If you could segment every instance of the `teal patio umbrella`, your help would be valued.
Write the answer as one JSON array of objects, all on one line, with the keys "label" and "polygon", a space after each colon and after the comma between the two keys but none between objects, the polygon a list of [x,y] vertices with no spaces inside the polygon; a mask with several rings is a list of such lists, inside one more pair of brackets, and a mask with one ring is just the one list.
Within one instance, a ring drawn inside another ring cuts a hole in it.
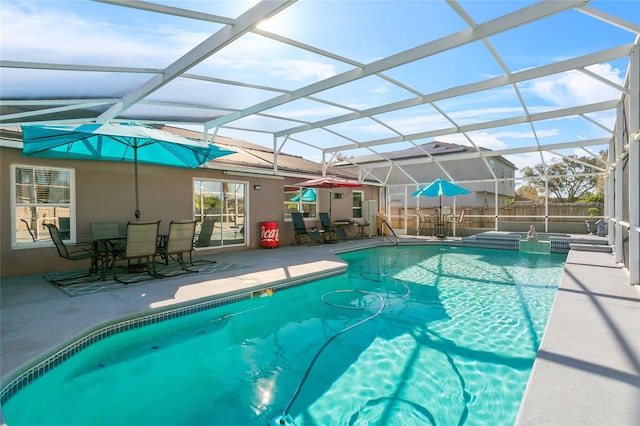
[{"label": "teal patio umbrella", "polygon": [[437,179],[429,185],[416,191],[411,194],[413,196],[440,197],[440,211],[442,206],[441,203],[441,199],[442,195],[449,196],[454,196],[466,194],[470,194],[472,192],[451,182],[446,181],[442,179]]},{"label": "teal patio umbrella", "polygon": [[138,188],[138,163],[190,168],[195,168],[216,158],[235,153],[205,142],[187,138],[154,128],[133,123],[90,123],[77,125],[37,126],[23,126],[23,156],[66,159],[121,161],[134,163],[135,186],[135,218],[140,218]]}]

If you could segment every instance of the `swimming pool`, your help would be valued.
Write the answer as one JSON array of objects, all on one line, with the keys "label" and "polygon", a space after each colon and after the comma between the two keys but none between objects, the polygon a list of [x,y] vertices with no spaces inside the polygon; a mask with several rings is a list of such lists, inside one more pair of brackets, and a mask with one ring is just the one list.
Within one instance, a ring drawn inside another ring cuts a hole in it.
[{"label": "swimming pool", "polygon": [[2,408],[9,426],[41,424],[90,425],[113,424],[207,424],[226,425],[275,423],[282,419],[287,424],[413,424],[513,424],[562,271],[565,255],[527,254],[509,251],[430,246],[404,246],[370,249],[341,255],[349,264],[348,273],[260,297],[117,334],[88,347],[14,395]]}]

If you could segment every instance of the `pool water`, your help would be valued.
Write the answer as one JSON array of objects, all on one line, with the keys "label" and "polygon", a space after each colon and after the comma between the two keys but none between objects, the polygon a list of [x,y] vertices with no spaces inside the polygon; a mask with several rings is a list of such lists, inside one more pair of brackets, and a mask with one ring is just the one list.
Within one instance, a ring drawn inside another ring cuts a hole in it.
[{"label": "pool water", "polygon": [[513,425],[561,275],[565,255],[521,253],[510,251],[429,246],[377,247],[340,255],[350,266],[345,274],[236,303],[114,335],[95,344],[66,361],[13,396],[2,408],[8,425],[270,425]]}]

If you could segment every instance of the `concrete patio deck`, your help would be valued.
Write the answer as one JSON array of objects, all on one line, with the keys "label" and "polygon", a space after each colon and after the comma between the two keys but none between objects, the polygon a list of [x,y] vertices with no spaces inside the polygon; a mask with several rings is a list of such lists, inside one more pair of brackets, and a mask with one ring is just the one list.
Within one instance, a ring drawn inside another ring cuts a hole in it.
[{"label": "concrete patio deck", "polygon": [[[628,286],[626,272],[614,262],[612,254],[572,250],[568,256],[562,280],[528,385],[516,424],[521,425],[636,425],[640,416],[640,287]],[[334,253],[380,244],[378,237],[346,241],[336,244],[305,247],[286,247],[219,254],[214,257],[219,261],[247,265],[242,269],[218,273],[204,281],[196,274],[164,280],[158,283],[72,298],[65,295],[38,275],[3,279],[1,286],[1,308],[0,367],[3,386],[24,369],[60,348],[63,344],[103,325],[136,316],[152,310],[160,310],[268,286],[292,279],[302,279],[318,274],[325,275],[344,270],[346,266]],[[423,238],[402,238],[402,243],[425,243]]]}]

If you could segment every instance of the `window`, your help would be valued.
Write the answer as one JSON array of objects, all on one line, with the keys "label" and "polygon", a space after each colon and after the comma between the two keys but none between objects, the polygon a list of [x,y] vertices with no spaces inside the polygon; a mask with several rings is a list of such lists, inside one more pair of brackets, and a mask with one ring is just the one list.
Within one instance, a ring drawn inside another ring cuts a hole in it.
[{"label": "window", "polygon": [[353,191],[353,200],[352,217],[355,218],[359,218],[363,217],[362,214],[363,192],[361,191]]},{"label": "window", "polygon": [[213,230],[207,242],[199,238],[199,247],[216,246],[242,245],[246,243],[245,223],[245,198],[247,182],[222,181],[202,179],[194,179],[194,217],[197,222],[196,235],[200,236],[201,226],[206,217],[213,221]]},{"label": "window", "polygon": [[317,215],[317,189],[312,188],[285,187],[284,196],[284,216],[285,220],[291,220],[291,212],[302,212],[304,218],[315,218]]},{"label": "window", "polygon": [[72,201],[74,190],[74,171],[70,169],[12,165],[11,174],[12,196],[12,210],[14,219],[12,229],[12,246],[15,247],[32,245],[40,241],[50,241],[50,235],[42,223],[53,223],[58,227],[64,240],[75,240],[75,230],[72,224],[71,212],[75,211]]}]

